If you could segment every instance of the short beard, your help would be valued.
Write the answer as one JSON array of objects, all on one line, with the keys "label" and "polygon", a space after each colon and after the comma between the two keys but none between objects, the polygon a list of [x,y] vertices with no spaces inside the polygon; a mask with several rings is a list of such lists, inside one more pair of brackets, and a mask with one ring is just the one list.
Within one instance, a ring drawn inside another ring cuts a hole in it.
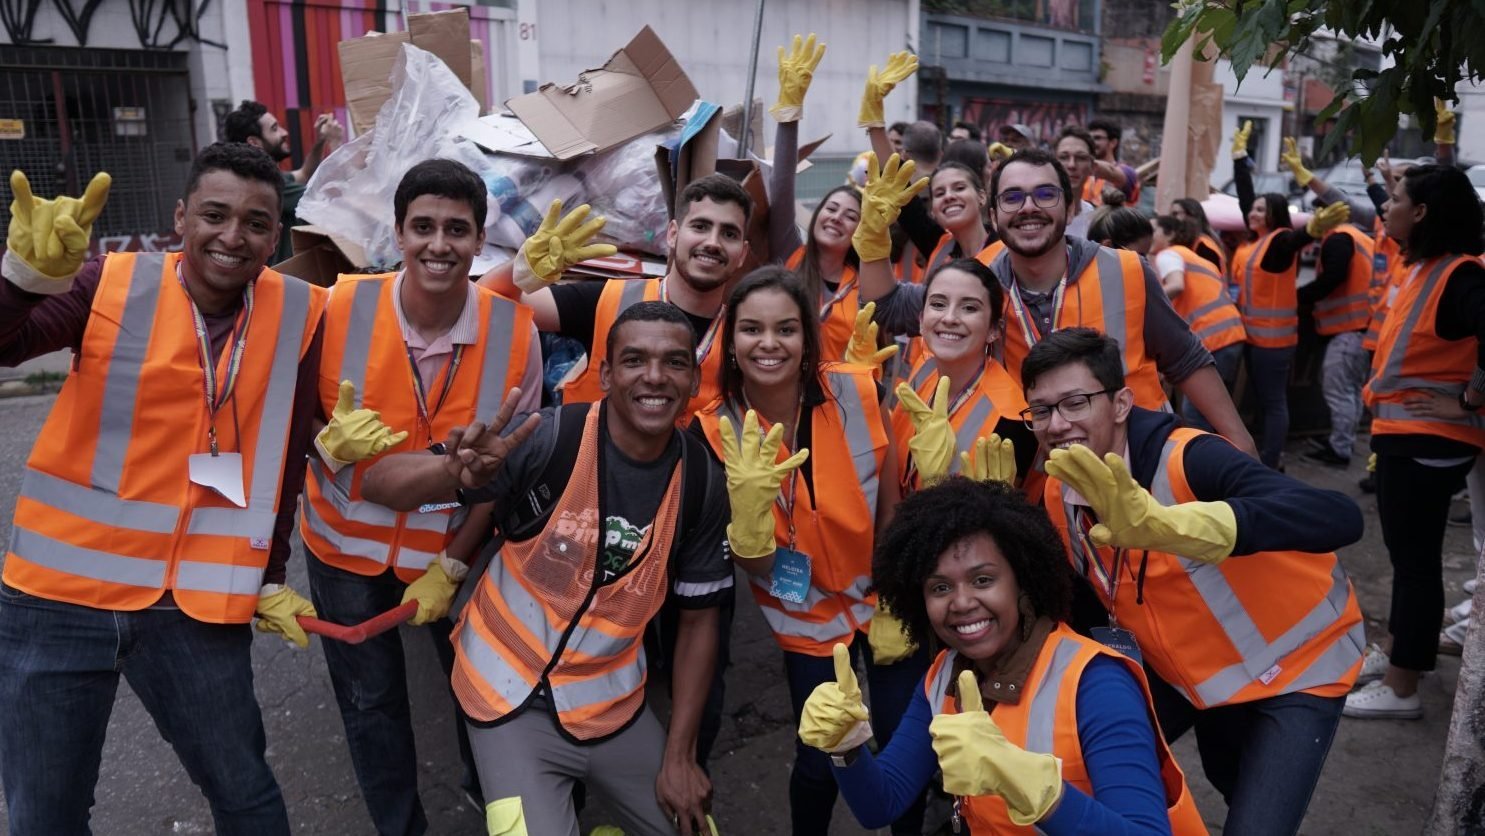
[{"label": "short beard", "polygon": [[[1008,250],[1027,258],[1036,258],[1051,252],[1054,247],[1065,243],[1066,231],[1065,223],[1059,230],[1055,224],[1049,221],[1049,226],[1055,230],[1045,246],[1034,250],[1021,247],[1016,244],[1010,234],[1004,235],[1002,240]],[[1014,229],[1008,229],[1007,233],[1013,233]]]},{"label": "short beard", "polygon": [[699,280],[693,277],[685,265],[689,264],[689,259],[683,261],[678,259],[676,263],[676,270],[681,279],[689,286],[698,292],[705,293],[726,285],[736,271],[729,270],[720,280],[713,282],[706,280]]}]

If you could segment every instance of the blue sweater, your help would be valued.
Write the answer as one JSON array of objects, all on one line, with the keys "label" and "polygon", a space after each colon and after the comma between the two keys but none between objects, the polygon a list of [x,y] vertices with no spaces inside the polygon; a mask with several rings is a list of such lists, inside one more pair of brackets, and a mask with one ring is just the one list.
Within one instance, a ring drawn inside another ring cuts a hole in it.
[{"label": "blue sweater", "polygon": [[[1065,782],[1063,796],[1055,812],[1037,825],[1047,836],[1145,834],[1171,833],[1156,750],[1155,735],[1141,688],[1122,662],[1101,656],[1090,662],[1077,686],[1078,735],[1094,792],[1092,797]],[[865,749],[850,767],[833,768],[840,790],[861,825],[868,828],[887,827],[917,798],[939,768],[928,728],[934,715],[921,682],[889,745],[875,758]]]}]

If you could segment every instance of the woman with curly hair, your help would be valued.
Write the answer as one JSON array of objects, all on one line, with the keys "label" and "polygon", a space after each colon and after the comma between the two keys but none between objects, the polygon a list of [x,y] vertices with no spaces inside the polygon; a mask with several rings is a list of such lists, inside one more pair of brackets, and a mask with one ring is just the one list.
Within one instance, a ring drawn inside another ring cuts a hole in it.
[{"label": "woman with curly hair", "polygon": [[956,796],[955,813],[976,833],[1030,832],[1033,826],[1046,834],[1206,833],[1181,773],[1160,736],[1140,664],[1074,632],[1062,622],[1068,611],[1070,580],[1061,542],[1044,511],[1032,506],[1006,484],[952,477],[907,498],[877,543],[873,567],[878,594],[918,643],[943,646],[888,745],[875,757],[862,747],[869,719],[849,667],[838,665],[836,681],[819,685],[806,704],[799,735],[805,743],[828,752],[843,796],[863,827],[879,827],[920,793],[940,768],[946,790]]}]

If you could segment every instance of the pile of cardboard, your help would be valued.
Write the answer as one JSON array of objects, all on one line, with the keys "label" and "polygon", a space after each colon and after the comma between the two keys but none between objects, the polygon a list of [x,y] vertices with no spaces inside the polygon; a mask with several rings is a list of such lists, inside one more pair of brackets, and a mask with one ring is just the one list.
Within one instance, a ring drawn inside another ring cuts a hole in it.
[{"label": "pile of cardboard", "polygon": [[[537,90],[505,101],[508,112],[485,115],[475,122],[454,126],[429,126],[429,130],[452,130],[496,156],[528,159],[545,166],[581,165],[583,160],[647,138],[653,147],[655,187],[672,217],[675,196],[692,180],[718,171],[737,179],[754,199],[756,206],[748,234],[754,259],[768,261],[766,166],[758,159],[727,159],[720,154],[734,146],[723,130],[730,116],[732,134],[740,130],[738,118],[703,100],[677,61],[648,25],[602,66],[584,71],[570,84],[545,83]],[[393,88],[392,77],[398,52],[405,42],[431,52],[451,68],[487,113],[482,48],[469,38],[468,11],[462,7],[453,11],[409,16],[407,33],[374,34],[341,42],[339,52],[352,127],[358,134],[370,130]],[[336,274],[367,267],[365,254],[347,241],[348,231],[299,227],[294,230],[295,257],[279,267],[319,283],[332,284]],[[664,273],[664,231],[661,223],[647,252],[622,252],[614,258],[580,265],[573,273],[605,277],[634,277]],[[654,131],[679,131],[675,141],[654,146]],[[751,130],[761,136],[761,107],[757,107]],[[817,144],[801,148],[801,161]]]}]

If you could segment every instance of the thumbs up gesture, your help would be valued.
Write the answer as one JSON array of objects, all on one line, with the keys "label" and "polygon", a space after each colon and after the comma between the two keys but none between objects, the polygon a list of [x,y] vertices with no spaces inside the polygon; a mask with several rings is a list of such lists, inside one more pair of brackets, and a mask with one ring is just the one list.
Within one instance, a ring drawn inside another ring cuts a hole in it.
[{"label": "thumbs up gesture", "polygon": [[849,650],[845,644],[837,643],[832,647],[836,681],[823,683],[817,686],[805,703],[799,727],[799,737],[805,744],[829,753],[849,751],[865,743],[872,735],[868,711],[862,700],[862,694],[851,663]]},{"label": "thumbs up gesture", "polygon": [[964,797],[997,795],[1005,799],[1011,820],[1017,825],[1028,826],[1040,821],[1055,807],[1062,795],[1061,760],[1053,755],[1030,752],[1010,742],[985,709],[975,673],[966,669],[959,676],[958,689],[961,711],[956,714],[938,714],[929,726],[933,747],[938,756],[946,793]]},{"label": "thumbs up gesture", "polygon": [[355,408],[355,386],[350,380],[341,381],[337,402],[330,421],[314,441],[325,464],[335,473],[348,464],[371,458],[401,443],[409,435],[406,431],[395,433],[381,421],[380,412]]}]

